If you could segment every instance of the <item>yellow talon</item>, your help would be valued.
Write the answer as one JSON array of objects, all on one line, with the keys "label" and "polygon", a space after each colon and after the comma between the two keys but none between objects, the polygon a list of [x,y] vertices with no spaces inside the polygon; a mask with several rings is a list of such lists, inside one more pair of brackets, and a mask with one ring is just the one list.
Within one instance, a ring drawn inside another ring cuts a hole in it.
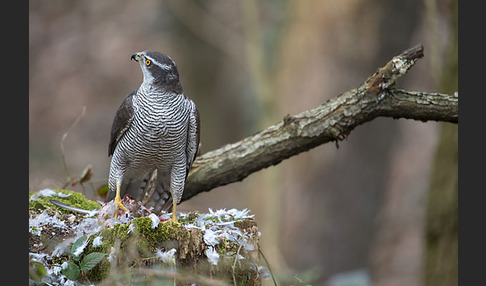
[{"label": "yellow talon", "polygon": [[117,219],[118,215],[118,209],[121,209],[127,212],[128,212],[128,210],[123,204],[120,195],[120,188],[121,186],[117,184],[116,188],[115,205],[115,211],[114,218]]},{"label": "yellow talon", "polygon": [[173,202],[173,206],[172,221],[174,222],[178,222],[176,215],[176,204],[177,203]]}]

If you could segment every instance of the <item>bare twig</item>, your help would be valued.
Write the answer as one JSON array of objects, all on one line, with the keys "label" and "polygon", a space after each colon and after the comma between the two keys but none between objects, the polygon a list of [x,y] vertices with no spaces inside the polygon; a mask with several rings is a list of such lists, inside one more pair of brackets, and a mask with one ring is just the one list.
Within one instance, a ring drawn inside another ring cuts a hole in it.
[{"label": "bare twig", "polygon": [[258,250],[260,254],[264,260],[271,275],[272,280],[274,285],[277,286],[277,283],[275,279],[274,275],[272,271],[269,263],[262,251],[260,246],[258,243]]},{"label": "bare twig", "polygon": [[67,176],[67,180],[63,188],[66,188],[71,182],[71,177],[65,160],[65,156],[64,141],[67,137],[70,131],[77,125],[81,118],[85,115],[86,111],[86,106],[83,106],[80,114],[69,128],[63,135],[61,139],[60,145],[61,151],[61,157],[63,165],[65,171]]},{"label": "bare twig", "polygon": [[235,277],[236,271],[236,264],[239,259],[240,251],[243,245],[243,243],[241,243],[236,253],[234,261],[232,265],[232,272],[233,284],[236,286],[237,286],[236,275]]}]

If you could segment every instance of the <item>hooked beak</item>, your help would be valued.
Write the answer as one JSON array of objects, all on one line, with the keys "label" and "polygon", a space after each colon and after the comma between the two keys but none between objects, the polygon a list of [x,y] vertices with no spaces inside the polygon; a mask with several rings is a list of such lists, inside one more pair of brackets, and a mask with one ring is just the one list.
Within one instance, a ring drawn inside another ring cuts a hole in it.
[{"label": "hooked beak", "polygon": [[139,53],[136,53],[131,56],[131,60],[134,60],[138,62],[140,55],[139,57]]}]

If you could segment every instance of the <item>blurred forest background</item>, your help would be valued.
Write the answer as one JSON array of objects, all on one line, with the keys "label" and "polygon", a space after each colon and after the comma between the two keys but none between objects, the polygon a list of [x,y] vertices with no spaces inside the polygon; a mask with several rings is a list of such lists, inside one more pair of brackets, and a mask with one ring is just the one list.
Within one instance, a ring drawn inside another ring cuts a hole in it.
[{"label": "blurred forest background", "polygon": [[[148,49],[163,52],[176,61],[185,94],[194,100],[200,110],[202,154],[242,139],[290,115],[309,109],[358,85],[393,56],[419,43],[425,45],[425,57],[398,83],[401,88],[420,91],[452,93],[457,90],[457,0],[386,1],[382,0],[292,1],[219,0],[215,1],[95,1],[29,1],[29,189],[34,192],[46,187],[63,187],[67,177],[61,158],[61,139],[85,106],[86,114],[69,133],[64,143],[66,165],[71,176],[78,176],[87,165],[92,165],[93,175],[91,182],[67,188],[82,192],[92,199],[97,199],[95,189],[106,183],[109,169],[108,146],[110,129],[115,112],[126,95],[138,88],[142,80],[140,68],[130,58],[131,54]],[[434,167],[451,166],[444,178],[457,176],[457,166],[452,163],[435,164],[441,144],[457,159],[457,125],[382,118],[358,127],[340,145],[325,144],[250,176],[243,181],[218,188],[182,203],[178,210],[207,212],[208,208],[248,208],[254,213],[261,232],[261,246],[277,278],[294,276],[314,281],[327,281],[337,274],[358,270],[369,275],[376,285],[423,285],[426,256],[426,207]],[[452,194],[457,196],[457,186],[452,181]],[[452,135],[440,135],[449,130]]]}]

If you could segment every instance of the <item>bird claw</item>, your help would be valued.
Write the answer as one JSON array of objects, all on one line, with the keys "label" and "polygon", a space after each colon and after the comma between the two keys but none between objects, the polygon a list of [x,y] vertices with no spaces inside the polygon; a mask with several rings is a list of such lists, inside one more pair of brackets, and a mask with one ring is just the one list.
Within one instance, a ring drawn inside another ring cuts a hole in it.
[{"label": "bird claw", "polygon": [[116,219],[118,218],[118,214],[120,209],[124,211],[125,212],[129,212],[129,211],[122,202],[121,198],[119,197],[115,197],[115,211],[114,218]]}]

